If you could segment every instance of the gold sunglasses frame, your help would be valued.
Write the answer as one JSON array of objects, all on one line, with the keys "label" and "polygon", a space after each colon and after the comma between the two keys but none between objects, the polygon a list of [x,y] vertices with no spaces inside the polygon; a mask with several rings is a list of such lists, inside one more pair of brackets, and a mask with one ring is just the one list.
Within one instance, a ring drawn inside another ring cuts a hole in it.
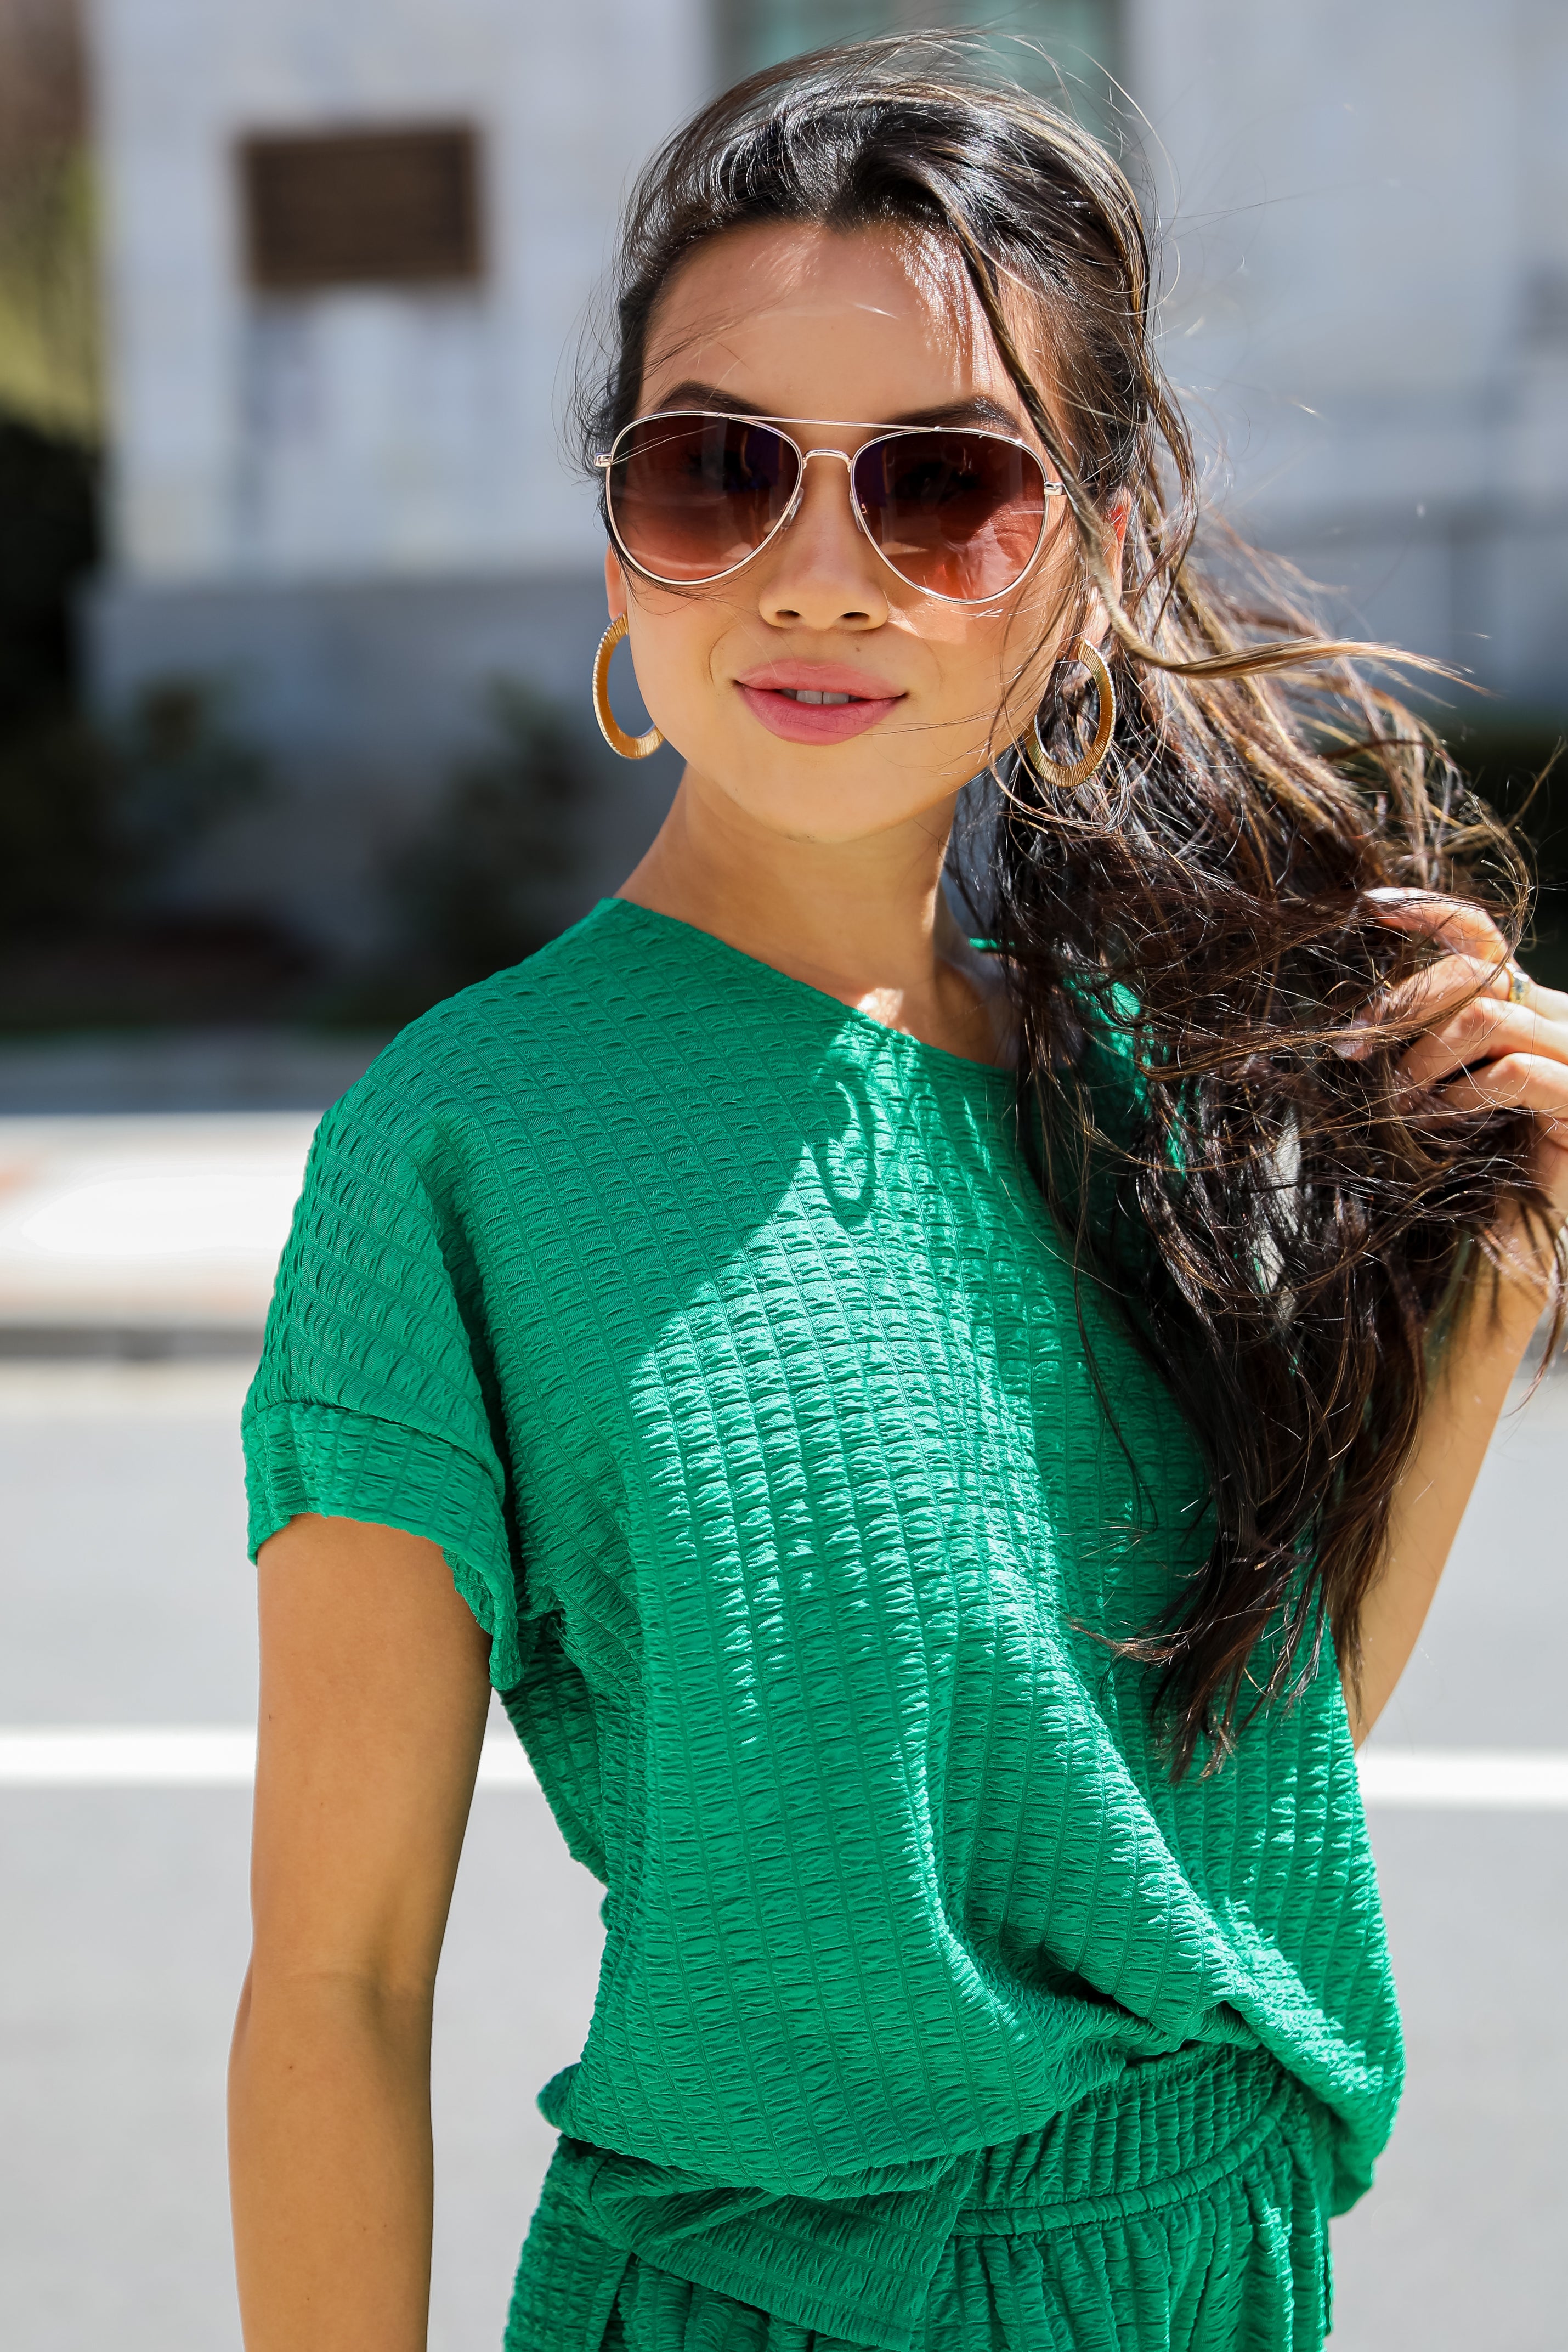
[{"label": "gold sunglasses frame", "polygon": [[[913,425],[894,426],[863,421],[777,416],[706,409],[660,410],[631,420],[619,430],[608,452],[595,453],[592,466],[602,472],[605,520],[618,551],[633,571],[654,584],[674,588],[707,586],[733,576],[761,554],[793,522],[804,495],[807,467],[812,457],[836,458],[845,465],[851,512],[869,546],[904,587],[917,594],[956,605],[974,607],[993,604],[1017,591],[1035,566],[1048,538],[1051,496],[1065,496],[1064,485],[1049,478],[1038,452],[1023,438],[982,427]],[[736,564],[695,579],[671,580],[652,571],[629,551],[616,521],[610,490],[611,476],[622,441],[640,425],[685,418],[779,428],[790,425],[865,432],[871,436],[852,453],[827,446],[803,447],[789,432],[779,431],[779,437],[795,451],[800,466],[799,478],[785,511],[762,541]],[[1035,545],[1017,578],[1006,587],[981,597],[954,597],[908,580],[877,543],[866,522],[854,486],[854,467],[862,454],[881,442],[941,431],[959,433],[1023,451],[1040,468],[1047,503],[1042,508]]]}]

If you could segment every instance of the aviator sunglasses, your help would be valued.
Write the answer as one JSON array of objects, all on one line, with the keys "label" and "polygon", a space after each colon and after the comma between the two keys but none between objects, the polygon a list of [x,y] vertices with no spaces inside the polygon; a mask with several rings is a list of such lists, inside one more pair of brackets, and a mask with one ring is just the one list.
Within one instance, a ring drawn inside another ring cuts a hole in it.
[{"label": "aviator sunglasses", "polygon": [[[1026,576],[1044,542],[1051,498],[1064,494],[1025,442],[984,429],[863,426],[843,420],[758,417],[702,410],[672,410],[632,420],[593,462],[604,474],[607,520],[617,546],[636,571],[660,585],[694,586],[716,583],[741,568],[789,524],[799,509],[809,459],[830,457],[845,464],[854,520],[877,553],[904,585],[955,604],[982,604],[1006,593]],[[874,436],[852,455],[835,448],[804,448],[780,427],[789,423],[868,430]]]}]

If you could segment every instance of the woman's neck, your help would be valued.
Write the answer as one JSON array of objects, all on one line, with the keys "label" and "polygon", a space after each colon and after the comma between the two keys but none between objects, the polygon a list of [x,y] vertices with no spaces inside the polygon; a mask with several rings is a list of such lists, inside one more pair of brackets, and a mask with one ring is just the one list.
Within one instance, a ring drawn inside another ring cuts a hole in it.
[{"label": "woman's neck", "polygon": [[617,895],[716,936],[738,950],[930,1045],[982,1063],[1005,1060],[1006,1036],[998,992],[954,919],[940,883],[953,814],[952,803],[881,834],[841,843],[791,838],[758,825],[727,796],[703,791],[687,773],[655,841]]}]

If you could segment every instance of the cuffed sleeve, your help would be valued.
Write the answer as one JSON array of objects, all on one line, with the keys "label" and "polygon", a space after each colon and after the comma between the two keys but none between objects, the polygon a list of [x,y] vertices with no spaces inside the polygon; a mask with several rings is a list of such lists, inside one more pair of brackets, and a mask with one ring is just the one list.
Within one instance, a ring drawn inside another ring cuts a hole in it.
[{"label": "cuffed sleeve", "polygon": [[521,1681],[527,1660],[523,1580],[509,1514],[504,1451],[492,1417],[484,1299],[465,1227],[462,1153],[440,1118],[412,1117],[363,1082],[319,1129],[275,1292],[261,1363],[246,1407],[244,1424],[251,1555],[294,1516],[308,1512],[394,1527],[434,1542],[446,1559],[457,1589],[491,1643],[491,1681],[503,1691]]}]

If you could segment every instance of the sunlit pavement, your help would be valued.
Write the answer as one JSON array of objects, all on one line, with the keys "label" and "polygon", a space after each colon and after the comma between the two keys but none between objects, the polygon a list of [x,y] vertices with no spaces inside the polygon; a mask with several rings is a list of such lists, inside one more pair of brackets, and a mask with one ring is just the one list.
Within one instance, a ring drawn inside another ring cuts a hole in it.
[{"label": "sunlit pavement", "polygon": [[161,1336],[259,1331],[316,1118],[308,1113],[244,1113],[0,1119],[0,1329],[125,1332]]},{"label": "sunlit pavement", "polygon": [[[0,2311],[18,2352],[237,2352],[223,2175],[222,2070],[246,1945],[246,1753],[256,1699],[251,1579],[245,1565],[236,1420],[247,1370],[220,1352],[257,1330],[312,1121],[308,1116],[0,1121],[0,1474],[7,1504],[0,1580],[0,1824],[6,1930],[0,1950],[6,2131],[0,2137]],[[1568,1652],[1568,1568],[1558,1481],[1568,1456],[1568,1378],[1553,1378],[1498,1442],[1415,1666],[1367,1756],[1370,1810],[1411,2044],[1411,2081],[1398,2132],[1372,2199],[1338,2226],[1338,2352],[1562,2352],[1562,2190],[1568,2169],[1568,2034],[1560,1980],[1568,1932],[1568,1817],[1561,1661]],[[511,2268],[550,2141],[532,2095],[579,2047],[592,2000],[598,1890],[571,1863],[504,1735],[476,1796],[440,1988],[435,2066],[440,2184],[433,2347],[465,2352],[497,2345]],[[78,1344],[166,1357],[206,1344],[214,1361],[47,1361],[37,1351]]]}]

